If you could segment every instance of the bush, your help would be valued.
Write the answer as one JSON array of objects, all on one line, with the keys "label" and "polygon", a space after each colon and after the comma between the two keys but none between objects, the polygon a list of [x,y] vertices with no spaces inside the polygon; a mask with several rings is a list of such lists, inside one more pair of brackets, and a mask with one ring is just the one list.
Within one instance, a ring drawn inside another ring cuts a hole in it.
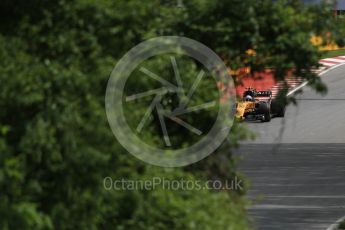
[{"label": "bush", "polygon": [[338,226],[339,229],[345,229],[345,220],[344,220],[340,222]]}]

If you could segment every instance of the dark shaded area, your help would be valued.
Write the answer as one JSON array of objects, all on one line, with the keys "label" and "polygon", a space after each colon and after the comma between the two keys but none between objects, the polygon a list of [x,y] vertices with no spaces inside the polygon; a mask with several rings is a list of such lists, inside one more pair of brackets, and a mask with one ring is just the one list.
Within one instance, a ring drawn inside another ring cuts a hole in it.
[{"label": "dark shaded area", "polygon": [[248,197],[253,201],[253,205],[248,209],[255,222],[259,230],[274,230],[278,229],[285,230],[325,229],[331,224],[344,215],[345,205],[345,180],[344,176],[345,170],[345,144],[318,144],[303,143],[299,144],[253,144],[243,145],[235,154],[246,160],[241,161],[240,165],[240,169],[245,175],[251,179],[252,185],[249,191]]}]

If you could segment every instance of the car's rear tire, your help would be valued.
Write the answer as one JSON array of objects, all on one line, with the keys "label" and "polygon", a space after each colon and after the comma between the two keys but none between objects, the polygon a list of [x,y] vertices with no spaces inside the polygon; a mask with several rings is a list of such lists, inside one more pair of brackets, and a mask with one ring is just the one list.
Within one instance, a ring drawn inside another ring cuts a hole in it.
[{"label": "car's rear tire", "polygon": [[277,117],[284,117],[285,115],[286,105],[277,99],[275,100],[273,100],[271,105],[272,113]]},{"label": "car's rear tire", "polygon": [[285,117],[285,113],[286,109],[284,106],[283,108],[281,108],[279,112],[278,112],[276,116],[279,117]]}]

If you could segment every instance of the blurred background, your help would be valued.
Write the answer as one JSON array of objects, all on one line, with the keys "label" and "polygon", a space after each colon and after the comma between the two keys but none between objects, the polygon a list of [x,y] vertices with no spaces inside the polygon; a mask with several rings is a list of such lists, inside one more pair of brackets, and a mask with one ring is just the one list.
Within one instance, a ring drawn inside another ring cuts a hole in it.
[{"label": "blurred background", "polygon": [[[147,39],[165,35],[185,36],[203,43],[216,52],[228,66],[237,84],[241,85],[241,70],[246,69],[245,74],[253,75],[268,68],[273,69],[276,80],[283,80],[287,72],[293,69],[293,74],[310,81],[310,87],[320,92],[326,90],[322,82],[312,70],[320,66],[318,60],[332,52],[344,53],[343,1],[321,1],[317,4],[304,4],[311,1],[287,0],[187,0],[115,0],[29,0],[23,1],[1,0],[0,6],[0,229],[220,229],[252,229],[255,225],[246,214],[246,207],[250,204],[244,199],[245,189],[250,183],[246,182],[243,190],[235,191],[230,189],[214,190],[173,190],[158,188],[151,190],[108,190],[104,188],[104,178],[135,180],[150,180],[155,177],[177,180],[183,179],[204,181],[215,179],[225,182],[238,177],[244,179],[236,169],[237,160],[232,156],[231,151],[241,140],[253,137],[243,124],[235,123],[229,137],[217,151],[202,161],[183,168],[162,168],[148,165],[131,156],[116,141],[107,123],[104,105],[105,90],[110,73],[119,59],[134,46]],[[175,131],[173,138],[179,146],[194,142],[194,137],[187,133]],[[146,112],[145,107],[138,106],[126,115],[128,120]],[[138,89],[149,82],[141,81],[131,81],[128,89]],[[199,116],[196,123],[207,124],[213,121],[211,116]],[[214,87],[197,93],[200,98],[207,98]],[[158,133],[145,137],[152,143],[159,142]],[[183,77],[192,82],[196,75],[191,71]],[[159,70],[161,65],[152,64],[152,70]],[[331,46],[333,51],[327,51],[326,46]]]}]

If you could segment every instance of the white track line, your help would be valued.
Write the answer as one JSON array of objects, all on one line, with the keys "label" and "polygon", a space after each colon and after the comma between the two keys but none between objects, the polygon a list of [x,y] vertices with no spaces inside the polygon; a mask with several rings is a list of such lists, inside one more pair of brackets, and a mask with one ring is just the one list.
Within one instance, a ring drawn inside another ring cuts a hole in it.
[{"label": "white track line", "polygon": [[[304,82],[300,85],[293,89],[287,93],[287,96],[289,96],[293,94],[297,91],[306,86],[306,85],[310,82],[306,81]],[[335,65],[325,70],[318,74],[321,77],[325,74],[332,70],[344,65],[345,65],[345,63],[340,63],[342,64]],[[344,57],[345,57],[345,56],[341,56]]]}]

